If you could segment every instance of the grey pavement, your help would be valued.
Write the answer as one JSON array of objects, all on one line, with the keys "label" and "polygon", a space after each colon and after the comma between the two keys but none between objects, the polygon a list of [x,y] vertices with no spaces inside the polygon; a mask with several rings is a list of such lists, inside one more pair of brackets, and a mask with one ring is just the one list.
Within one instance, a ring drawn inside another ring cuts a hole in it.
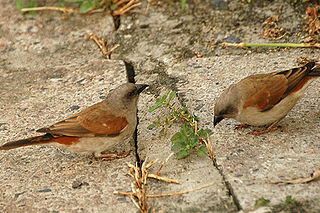
[{"label": "grey pavement", "polygon": [[[149,114],[148,109],[167,89],[176,91],[178,105],[188,106],[190,111],[200,117],[200,126],[214,130],[211,141],[217,162],[217,167],[207,156],[199,157],[194,153],[184,159],[178,160],[176,155],[172,156],[160,174],[178,180],[183,184],[166,183],[155,180],[148,180],[148,193],[157,194],[181,191],[196,188],[212,182],[217,183],[201,190],[186,194],[159,198],[149,198],[149,203],[155,211],[176,212],[227,212],[248,211],[320,212],[319,180],[304,184],[269,184],[274,181],[306,177],[319,168],[320,147],[319,142],[320,135],[319,94],[320,80],[315,81],[307,90],[305,95],[292,110],[279,124],[279,130],[258,137],[246,134],[254,129],[234,130],[235,120],[224,120],[214,129],[212,121],[215,100],[224,89],[248,75],[258,73],[264,73],[296,67],[298,57],[320,58],[319,49],[272,49],[254,48],[247,50],[220,47],[216,44],[226,39],[256,42],[267,42],[261,35],[263,21],[269,16],[277,14],[277,8],[282,5],[280,26],[289,33],[280,42],[299,42],[303,36],[304,11],[307,5],[300,4],[296,7],[286,2],[275,2],[266,4],[261,1],[248,5],[239,1],[227,1],[218,7],[212,2],[210,7],[203,2],[189,3],[183,13],[179,9],[179,2],[161,6],[150,4],[150,10],[143,14],[135,14],[122,17],[120,28],[115,32],[111,16],[100,14],[87,16],[73,15],[66,17],[57,12],[40,12],[33,16],[19,14],[13,2],[3,0],[0,9],[0,144],[13,140],[36,135],[34,130],[57,122],[103,99],[109,90],[126,81],[125,60],[133,64],[137,73],[136,82],[149,84],[150,88],[143,93],[139,101],[138,152],[143,159],[160,159],[150,170],[154,172],[173,151],[170,137],[178,130],[178,126],[172,127],[165,136],[156,129],[148,131],[147,126],[159,117],[163,117],[165,112],[159,110]],[[104,161],[46,146],[34,146],[0,152],[0,212],[138,212],[130,198],[113,194],[114,191],[130,191],[131,183],[126,162],[136,163],[135,153],[122,160]],[[106,60],[93,42],[86,39],[90,33],[96,33],[113,44],[120,43],[120,47],[113,53],[112,60]],[[134,149],[133,138],[108,151],[118,153]],[[255,201],[262,197],[271,201],[267,208],[255,209]],[[285,205],[285,198],[290,195],[299,202],[294,205]],[[199,51],[203,58],[195,58],[195,51]],[[145,1],[142,8],[146,7]]]}]

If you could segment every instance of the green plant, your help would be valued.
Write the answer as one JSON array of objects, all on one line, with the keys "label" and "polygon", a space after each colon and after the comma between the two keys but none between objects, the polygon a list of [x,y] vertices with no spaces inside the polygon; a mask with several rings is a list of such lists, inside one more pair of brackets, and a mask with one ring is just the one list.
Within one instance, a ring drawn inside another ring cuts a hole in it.
[{"label": "green plant", "polygon": [[255,201],[255,207],[262,207],[268,205],[270,202],[270,200],[266,199],[262,197],[258,199]]},{"label": "green plant", "polygon": [[[308,1],[310,0],[301,0],[302,3],[303,1],[303,3]],[[298,1],[296,0],[292,0],[293,3],[296,3]],[[250,1],[252,0],[247,0],[248,3],[252,2]]]},{"label": "green plant", "polygon": [[92,10],[105,10],[106,8],[106,1],[104,0],[64,0],[65,2],[76,3],[78,4],[80,13],[85,13]]},{"label": "green plant", "polygon": [[[302,3],[309,1],[310,0],[301,0]],[[293,3],[296,3],[298,1],[296,0],[292,0]]]},{"label": "green plant", "polygon": [[[66,3],[75,3],[78,5],[80,14],[81,13],[86,13],[92,11],[96,12],[103,11],[108,7],[112,10],[118,9],[116,5],[112,4],[111,0],[58,0],[58,7],[63,8],[64,8]],[[30,8],[37,7],[38,3],[33,0],[26,1],[20,0],[16,0],[16,8],[20,10],[24,8]],[[33,12],[35,11],[30,11]]]},{"label": "green plant", "polygon": [[186,1],[187,0],[181,0],[181,10],[183,11],[185,7]]},{"label": "green plant", "polygon": [[[20,0],[16,0],[16,8],[20,10],[23,8],[30,8],[37,7],[38,5],[38,3],[33,0],[27,1]],[[33,14],[36,12],[32,11],[28,13]]]},{"label": "green plant", "polygon": [[168,129],[175,123],[181,122],[181,126],[180,131],[174,134],[171,138],[173,145],[173,150],[177,150],[179,159],[183,158],[189,155],[194,149],[198,149],[197,155],[200,156],[206,155],[206,142],[208,138],[212,133],[212,131],[208,129],[204,129],[198,128],[198,124],[199,118],[188,112],[186,107],[179,108],[175,107],[176,103],[173,101],[177,93],[173,91],[171,92],[167,91],[162,97],[156,99],[156,104],[149,108],[149,112],[152,112],[160,108],[164,108],[168,110],[169,113],[162,122],[160,119],[154,122],[148,126],[148,129],[158,128],[161,127],[162,134],[166,134]]},{"label": "green plant", "polygon": [[286,196],[285,203],[285,205],[289,205],[297,203],[297,202],[294,198],[293,199],[291,195],[287,195],[289,196]]}]

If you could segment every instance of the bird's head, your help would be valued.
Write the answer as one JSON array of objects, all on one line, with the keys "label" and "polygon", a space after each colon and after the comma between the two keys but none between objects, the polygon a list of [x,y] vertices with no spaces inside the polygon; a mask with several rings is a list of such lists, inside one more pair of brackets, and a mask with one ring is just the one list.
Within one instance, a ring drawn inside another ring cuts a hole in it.
[{"label": "bird's head", "polygon": [[107,102],[112,103],[118,107],[120,109],[135,109],[137,105],[137,101],[140,93],[149,85],[145,84],[140,84],[126,83],[117,87],[109,93],[106,99]]},{"label": "bird's head", "polygon": [[216,101],[214,109],[214,126],[215,126],[221,121],[225,118],[234,118],[238,113],[238,103],[239,105],[238,93],[232,84],[228,89],[226,89]]}]

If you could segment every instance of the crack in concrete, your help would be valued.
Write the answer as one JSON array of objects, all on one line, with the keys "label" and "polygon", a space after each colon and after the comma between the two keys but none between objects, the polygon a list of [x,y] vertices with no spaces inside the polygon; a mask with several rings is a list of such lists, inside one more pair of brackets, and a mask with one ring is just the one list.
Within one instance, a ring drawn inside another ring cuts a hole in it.
[{"label": "crack in concrete", "polygon": [[[222,180],[228,192],[228,196],[231,197],[232,197],[233,202],[237,209],[237,211],[239,211],[243,209],[240,204],[239,200],[233,189],[232,185],[230,183],[227,179],[223,171],[223,170],[222,166],[217,164],[216,159],[214,159],[213,161],[212,159],[213,165],[218,171],[222,178]],[[186,105],[184,101],[183,102],[184,98],[182,97],[179,99],[179,95],[178,90],[176,90],[178,98],[180,102],[182,106],[186,107]],[[188,113],[188,110],[187,111]]]},{"label": "crack in concrete", "polygon": [[[141,166],[142,161],[138,152],[138,136],[137,138],[138,132],[138,127],[139,123],[138,110],[137,111],[137,122],[135,130],[133,136],[135,148],[135,149],[136,162],[140,168]],[[125,66],[126,70],[126,74],[128,82],[131,83],[136,83],[135,78],[135,72],[134,67],[130,62],[124,61]]]},{"label": "crack in concrete", "polygon": [[[157,60],[158,67],[151,72],[159,74],[159,84],[161,84],[161,86],[165,86],[177,92],[177,96],[178,100],[184,108],[185,106],[186,108],[186,102],[185,97],[181,96],[178,92],[178,88],[176,84],[179,80],[179,79],[170,76],[165,72],[162,71],[167,67],[162,63],[158,61]],[[234,191],[232,186],[224,174],[222,166],[217,164],[216,160],[213,160],[213,165],[218,171],[222,178],[223,183],[225,186],[227,190],[229,198],[230,197],[232,197],[233,202],[237,209],[239,211],[243,209],[240,204],[239,200]],[[131,62],[124,61],[126,69],[127,74],[127,78],[129,82],[135,83],[135,72],[134,67]],[[137,115],[137,126],[133,136],[135,145],[136,162],[137,162],[139,167],[140,167],[142,162],[143,162],[138,152],[138,142],[137,133],[139,121],[138,113]],[[154,85],[152,85],[150,90],[154,89]],[[153,91],[156,95],[159,92]]]},{"label": "crack in concrete", "polygon": [[[213,160],[213,165],[218,171],[222,178],[222,180],[228,192],[228,196],[231,197],[232,197],[233,202],[237,209],[239,211],[243,209],[240,204],[239,200],[233,189],[232,185],[230,183],[227,179],[223,171],[223,170],[222,166],[217,164],[216,160]],[[165,72],[161,72],[154,70],[153,72],[160,74],[161,74],[162,78],[165,78],[165,82],[168,83],[168,82],[173,83],[169,85],[169,87],[177,92],[177,97],[179,101],[183,107],[186,107],[186,101],[185,97],[181,96],[178,92],[178,88],[176,84],[178,81],[179,80],[175,78],[170,76]],[[165,68],[165,65],[162,65],[163,68]],[[158,63],[160,67],[162,66]]]},{"label": "crack in concrete", "polygon": [[223,169],[221,165],[219,166],[216,162],[216,158],[214,161],[213,159],[213,164],[215,168],[219,171],[219,173],[222,177],[223,182],[226,187],[228,191],[228,196],[231,196],[236,207],[238,211],[242,210],[244,208],[242,208],[238,198],[234,191],[232,186],[224,174]]},{"label": "crack in concrete", "polygon": [[[213,165],[218,171],[222,178],[222,180],[228,192],[228,196],[230,197],[231,195],[234,204],[239,212],[241,210],[243,209],[241,206],[238,198],[234,191],[232,186],[224,174],[222,166],[217,164],[216,159],[213,160]],[[165,72],[162,72],[160,73],[156,71],[153,71],[159,74],[164,78],[166,78],[165,81],[165,82],[169,82],[174,84],[172,85],[171,83],[170,88],[176,91],[177,92],[177,96],[179,101],[183,107],[186,107],[186,101],[184,96],[179,95],[178,90],[176,83],[178,82],[178,79],[175,78],[170,76]],[[162,67],[164,68],[165,66],[163,65]],[[160,66],[160,67],[162,66],[158,63]]]}]

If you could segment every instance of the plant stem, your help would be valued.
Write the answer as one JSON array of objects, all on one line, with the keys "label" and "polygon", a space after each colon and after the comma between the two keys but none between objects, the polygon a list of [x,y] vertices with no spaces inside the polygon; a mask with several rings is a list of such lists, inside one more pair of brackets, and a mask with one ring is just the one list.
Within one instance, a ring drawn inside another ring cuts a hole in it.
[{"label": "plant stem", "polygon": [[220,44],[222,45],[220,46],[229,47],[237,47],[241,48],[252,47],[284,47],[301,48],[320,48],[320,44],[318,43],[312,44],[300,43],[302,44],[294,43],[230,43],[224,42]]},{"label": "plant stem", "polygon": [[186,120],[188,122],[190,122],[190,119],[186,118],[181,112],[177,110],[170,104],[168,105],[169,109],[170,109],[176,112],[180,115],[180,118]]}]

